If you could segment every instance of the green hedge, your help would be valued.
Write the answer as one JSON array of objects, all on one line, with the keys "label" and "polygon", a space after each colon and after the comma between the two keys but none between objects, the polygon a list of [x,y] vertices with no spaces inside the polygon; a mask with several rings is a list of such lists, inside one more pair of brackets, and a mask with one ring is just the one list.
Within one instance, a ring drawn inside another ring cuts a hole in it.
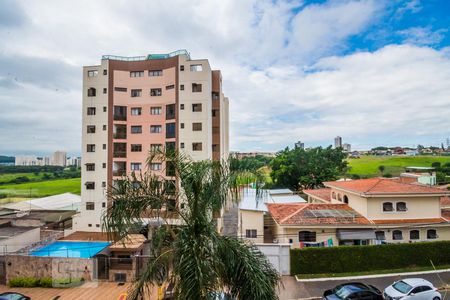
[{"label": "green hedge", "polygon": [[10,287],[37,287],[52,288],[53,286],[57,287],[72,286],[76,286],[80,285],[84,282],[84,278],[78,279],[80,278],[72,279],[57,279],[53,280],[52,278],[42,278],[38,279],[38,278],[19,277],[17,278],[10,279],[9,284]]},{"label": "green hedge", "polygon": [[333,273],[356,272],[362,271],[381,270],[419,266],[431,266],[430,260],[436,265],[445,265],[450,264],[450,241],[395,244],[363,246],[344,246],[324,248],[315,248],[291,249],[290,254],[291,274],[312,274]]}]

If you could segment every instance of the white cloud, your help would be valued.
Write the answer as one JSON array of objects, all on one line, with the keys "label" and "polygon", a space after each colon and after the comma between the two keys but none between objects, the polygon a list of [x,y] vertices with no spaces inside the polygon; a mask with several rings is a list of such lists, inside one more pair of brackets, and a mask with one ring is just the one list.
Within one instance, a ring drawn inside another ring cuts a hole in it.
[{"label": "white cloud", "polygon": [[421,45],[436,45],[440,43],[444,39],[445,33],[449,30],[445,29],[441,29],[433,31],[430,25],[426,27],[414,27],[403,30],[397,33],[404,38],[403,42],[412,44]]}]

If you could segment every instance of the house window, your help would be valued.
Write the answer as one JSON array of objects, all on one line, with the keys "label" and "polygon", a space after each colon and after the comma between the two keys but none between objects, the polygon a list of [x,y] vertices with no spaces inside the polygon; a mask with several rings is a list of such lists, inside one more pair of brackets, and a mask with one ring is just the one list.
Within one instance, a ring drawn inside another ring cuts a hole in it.
[{"label": "house window", "polygon": [[161,70],[150,70],[148,73],[148,74],[150,77],[157,76],[161,76],[163,75],[163,71]]},{"label": "house window", "polygon": [[308,231],[300,231],[299,234],[299,241],[302,242],[316,242],[316,232]]},{"label": "house window", "polygon": [[94,210],[95,208],[95,203],[93,202],[86,202],[86,210]]},{"label": "house window", "polygon": [[184,123],[180,123],[180,128],[183,129],[184,129]]},{"label": "house window", "polygon": [[95,182],[86,182],[85,185],[87,190],[94,190],[95,188]]},{"label": "house window", "polygon": [[166,120],[175,119],[175,104],[169,104],[171,105],[166,105]]},{"label": "house window", "polygon": [[383,212],[390,212],[394,211],[393,203],[391,202],[384,202],[383,205]]},{"label": "house window", "polygon": [[160,107],[151,107],[150,112],[151,115],[160,115],[162,110],[162,108]]},{"label": "house window", "polygon": [[162,94],[162,89],[160,88],[153,88],[155,89],[151,89],[150,92],[150,96],[161,96]]},{"label": "house window", "polygon": [[383,231],[375,231],[376,240],[385,240],[385,232]]},{"label": "house window", "polygon": [[410,233],[410,240],[416,240],[420,239],[420,234],[419,230],[411,230]]},{"label": "house window", "polygon": [[87,144],[87,152],[95,152],[95,144]]},{"label": "house window", "polygon": [[131,71],[130,73],[130,77],[143,77],[144,75],[144,71]]},{"label": "house window", "polygon": [[131,152],[142,152],[142,145],[140,144],[131,144]]},{"label": "house window", "polygon": [[138,134],[142,133],[142,126],[131,126],[131,133],[134,134]]},{"label": "house window", "polygon": [[106,146],[107,148],[106,144],[103,144],[102,146],[103,150],[106,150]]},{"label": "house window", "polygon": [[400,212],[404,212],[408,210],[407,209],[406,202],[397,202],[396,205],[396,210]]},{"label": "house window", "polygon": [[89,70],[87,73],[88,77],[96,77],[98,75],[98,71],[96,70]]},{"label": "house window", "polygon": [[437,231],[434,229],[428,229],[427,232],[427,239],[437,239],[438,235],[437,237]]},{"label": "house window", "polygon": [[192,91],[193,93],[198,92],[202,92],[202,84],[192,83]]},{"label": "house window", "polygon": [[246,232],[246,238],[257,238],[257,230],[255,229],[247,229]]},{"label": "house window", "polygon": [[392,232],[392,236],[393,240],[401,240],[403,239],[402,232],[401,230],[395,230]]},{"label": "house window", "polygon": [[131,115],[141,115],[142,109],[139,107],[134,107],[136,108],[131,108]]},{"label": "house window", "polygon": [[195,103],[197,104],[192,104],[192,111],[195,112],[201,112],[202,110],[202,104],[200,103]]},{"label": "house window", "polygon": [[184,104],[180,104],[180,110],[184,110]]},{"label": "house window", "polygon": [[344,195],[343,200],[344,203],[348,204],[349,203],[349,199],[348,199],[347,195]]},{"label": "house window", "polygon": [[141,170],[141,163],[131,163],[131,170],[133,171],[137,171]]},{"label": "house window", "polygon": [[181,84],[180,86],[180,90],[184,90],[184,84]]},{"label": "house window", "polygon": [[190,65],[190,71],[193,72],[201,72],[202,70],[202,65],[200,64],[196,64],[194,65]]},{"label": "house window", "polygon": [[88,163],[84,166],[86,166],[86,171],[95,171],[95,164],[93,163]]},{"label": "house window", "polygon": [[161,133],[162,131],[162,126],[160,125],[151,125],[150,128],[150,133]]},{"label": "house window", "polygon": [[150,146],[150,150],[153,152],[160,151],[162,147],[162,145],[160,144],[151,144]]},{"label": "house window", "polygon": [[103,71],[103,75],[107,75],[107,70],[105,68]]},{"label": "house window", "polygon": [[103,112],[107,112],[107,107],[105,106],[103,106]]},{"label": "house window", "polygon": [[173,85],[169,85],[165,87],[166,90],[170,90],[175,88],[175,86]]},{"label": "house window", "polygon": [[102,163],[102,168],[106,168],[106,163]]},{"label": "house window", "polygon": [[94,107],[88,107],[87,110],[87,115],[95,115],[96,113],[96,108]]},{"label": "house window", "polygon": [[200,122],[198,123],[192,123],[192,130],[195,131],[202,131],[202,123]]},{"label": "house window", "polygon": [[162,164],[160,163],[151,163],[150,165],[150,169],[153,171],[157,171],[161,170],[162,166]]},{"label": "house window", "polygon": [[127,88],[123,87],[114,87],[114,91],[121,92],[127,92]]},{"label": "house window", "polygon": [[107,92],[107,88],[103,88],[103,94],[106,94]]},{"label": "house window", "polygon": [[88,97],[95,97],[96,95],[96,89],[94,88],[89,88],[87,92]]},{"label": "house window", "polygon": [[105,188],[106,186],[106,182],[104,180],[102,183],[102,187]]},{"label": "house window", "polygon": [[180,65],[180,71],[184,71],[184,65]]},{"label": "house window", "polygon": [[106,202],[102,202],[102,208],[105,208],[106,206]]},{"label": "house window", "polygon": [[202,151],[202,143],[192,143],[192,150],[195,151]]},{"label": "house window", "polygon": [[142,93],[142,89],[132,89],[131,92],[131,97],[141,97]]},{"label": "house window", "polygon": [[184,142],[181,142],[180,144],[180,148],[182,148],[182,150],[185,146]]},{"label": "house window", "polygon": [[90,133],[95,133],[95,125],[87,125],[87,131],[88,135]]},{"label": "house window", "polygon": [[166,123],[166,138],[175,138],[176,134],[176,123]]},{"label": "house window", "polygon": [[107,129],[107,125],[103,125],[103,131],[106,131]]},{"label": "house window", "polygon": [[92,227],[92,224],[88,224],[88,227]]}]

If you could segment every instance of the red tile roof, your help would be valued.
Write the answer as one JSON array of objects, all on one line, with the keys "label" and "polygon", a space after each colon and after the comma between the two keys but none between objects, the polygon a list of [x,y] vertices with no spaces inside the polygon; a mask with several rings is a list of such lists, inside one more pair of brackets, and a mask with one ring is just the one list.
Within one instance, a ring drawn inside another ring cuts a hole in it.
[{"label": "red tile roof", "polygon": [[450,207],[450,197],[448,196],[444,196],[446,197],[441,197],[440,199],[440,203],[441,207]]},{"label": "red tile roof", "polygon": [[331,202],[331,189],[329,188],[322,188],[320,189],[309,189],[303,190],[304,193],[315,198],[318,198],[322,200],[327,202]]},{"label": "red tile roof", "polygon": [[379,194],[442,194],[450,194],[450,191],[444,191],[440,189],[433,187],[422,185],[403,183],[399,181],[394,179],[378,178],[372,178],[368,179],[364,179],[348,181],[340,181],[324,182],[324,186],[338,188],[350,191],[364,194],[368,195]]},{"label": "red tile roof", "polygon": [[373,223],[378,225],[403,224],[428,224],[439,223],[443,223],[447,222],[447,220],[443,218],[425,218],[423,219],[404,219],[384,220],[372,220]]},{"label": "red tile roof", "polygon": [[274,220],[281,225],[370,225],[371,222],[351,208],[345,204],[327,204],[305,203],[287,203],[285,204],[267,204],[269,212]]}]

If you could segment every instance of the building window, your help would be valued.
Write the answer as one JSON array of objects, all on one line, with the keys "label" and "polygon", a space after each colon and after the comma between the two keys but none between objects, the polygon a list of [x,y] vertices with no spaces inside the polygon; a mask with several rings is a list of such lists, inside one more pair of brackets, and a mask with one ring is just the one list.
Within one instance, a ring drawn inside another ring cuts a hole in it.
[{"label": "building window", "polygon": [[175,138],[176,134],[176,123],[166,123],[166,138]]},{"label": "building window", "polygon": [[180,71],[184,71],[184,65],[180,65]]},{"label": "building window", "polygon": [[416,240],[420,239],[420,234],[419,230],[411,230],[410,233],[410,240]]},{"label": "building window", "polygon": [[150,128],[150,133],[161,133],[162,131],[162,126],[160,125],[151,125]]},{"label": "building window", "polygon": [[185,145],[184,142],[181,142],[180,144],[180,148],[184,149]]},{"label": "building window", "polygon": [[257,238],[257,230],[255,229],[247,229],[246,232],[246,238]]},{"label": "building window", "polygon": [[105,68],[103,71],[103,75],[107,75],[107,70]]},{"label": "building window", "polygon": [[95,208],[95,203],[93,202],[86,202],[86,210],[94,210]]},{"label": "building window", "polygon": [[102,168],[106,168],[106,163],[102,163]]},{"label": "building window", "polygon": [[131,108],[131,115],[141,115],[142,109],[143,108],[137,107],[133,107],[135,108]]},{"label": "building window", "polygon": [[87,190],[94,190],[95,188],[95,182],[86,182],[85,185]]},{"label": "building window", "polygon": [[180,86],[180,90],[184,90],[184,84],[181,84]]},{"label": "building window", "polygon": [[106,206],[106,202],[102,202],[102,208],[105,208]]},{"label": "building window", "polygon": [[348,204],[349,203],[349,199],[348,199],[347,195],[344,195],[343,200],[344,203]]},{"label": "building window", "polygon": [[180,104],[180,110],[184,110],[184,104]]},{"label": "building window", "polygon": [[131,144],[131,152],[142,152],[142,145],[140,144]]},{"label": "building window", "polygon": [[173,85],[169,85],[165,87],[166,90],[170,90],[175,88],[175,86]]},{"label": "building window", "polygon": [[194,65],[190,65],[190,71],[193,72],[200,72],[204,69],[202,69],[202,65],[200,64],[196,64]]},{"label": "building window", "polygon": [[96,70],[89,70],[87,73],[88,77],[96,77],[98,75],[98,71]]},{"label": "building window", "polygon": [[95,133],[95,125],[87,125],[87,132],[88,134],[93,133]]},{"label": "building window", "polygon": [[106,131],[107,129],[107,125],[103,125],[103,131]]},{"label": "building window", "polygon": [[102,187],[105,188],[106,186],[106,182],[104,180],[102,183]]},{"label": "building window", "polygon": [[95,164],[93,163],[88,163],[84,165],[86,166],[86,171],[95,171]]},{"label": "building window", "polygon": [[106,146],[107,148],[106,144],[103,144],[103,150],[106,150]]},{"label": "building window", "polygon": [[153,88],[155,89],[151,89],[150,92],[150,96],[161,96],[162,94],[162,89],[160,88]]},{"label": "building window", "polygon": [[159,151],[162,149],[162,145],[160,144],[151,144],[150,147],[150,151],[154,152]]},{"label": "building window", "polygon": [[175,114],[176,116],[175,109],[175,104],[169,104],[171,105],[166,105],[166,120],[176,119],[175,118]]},{"label": "building window", "polygon": [[201,112],[202,110],[202,104],[200,103],[195,103],[197,104],[192,104],[192,111],[195,112]]},{"label": "building window", "polygon": [[95,144],[87,144],[87,152],[95,152]]},{"label": "building window", "polygon": [[202,92],[202,84],[192,83],[192,92],[194,93],[198,92]]},{"label": "building window", "polygon": [[113,143],[113,157],[121,158],[125,158],[127,153],[127,144],[125,143]]},{"label": "building window", "polygon": [[121,124],[114,124],[113,127],[113,138],[116,139],[126,139],[127,137],[127,125]]},{"label": "building window", "polygon": [[95,97],[96,95],[96,89],[94,88],[89,88],[87,92],[88,97]]},{"label": "building window", "polygon": [[162,111],[162,108],[160,107],[151,107],[150,112],[151,115],[160,115]]},{"label": "building window", "polygon": [[107,88],[103,88],[103,94],[107,94]]},{"label": "building window", "polygon": [[127,119],[127,107],[125,106],[114,106],[113,120],[120,121],[126,121]]},{"label": "building window", "polygon": [[131,171],[137,171],[141,170],[141,163],[131,163]]},{"label": "building window", "polygon": [[95,115],[96,113],[96,108],[94,107],[88,107],[87,110],[87,115]]},{"label": "building window", "polygon": [[143,77],[144,75],[144,71],[131,71],[130,73],[130,77]]},{"label": "building window", "polygon": [[302,242],[316,242],[316,232],[308,231],[300,231],[299,234],[299,241]]},{"label": "building window", "polygon": [[96,227],[99,228],[100,226],[100,224],[96,224]]},{"label": "building window", "polygon": [[132,89],[131,92],[131,97],[141,97],[142,93],[142,89]]},{"label": "building window", "polygon": [[151,163],[150,165],[150,169],[153,171],[158,171],[162,169],[162,164],[160,163]]},{"label": "building window", "polygon": [[134,134],[138,134],[142,133],[142,126],[131,126],[131,133]]},{"label": "building window", "polygon": [[107,107],[105,106],[103,106],[103,112],[107,112]]},{"label": "building window", "polygon": [[406,202],[397,202],[396,205],[396,210],[400,212],[404,212],[408,210],[407,209]]},{"label": "building window", "polygon": [[183,129],[184,129],[184,123],[180,123],[180,128]]},{"label": "building window", "polygon": [[92,227],[92,224],[88,224],[88,227]]},{"label": "building window", "polygon": [[332,199],[336,199],[336,193],[334,192],[333,191],[331,195]]},{"label": "building window", "polygon": [[195,131],[202,131],[202,123],[200,122],[196,123],[192,123],[192,130]]},{"label": "building window", "polygon": [[434,229],[428,229],[427,232],[427,239],[437,239],[438,235],[437,237],[437,231]]},{"label": "building window", "polygon": [[163,76],[163,71],[161,70],[151,70],[148,72],[149,76],[153,77],[154,76]]},{"label": "building window", "polygon": [[192,150],[195,151],[202,151],[202,143],[192,143]]},{"label": "building window", "polygon": [[384,202],[383,205],[383,212],[390,212],[394,211],[393,203],[391,202]]},{"label": "building window", "polygon": [[127,92],[127,88],[123,87],[114,87],[114,91],[121,92]]},{"label": "building window", "polygon": [[383,231],[375,231],[376,240],[385,240],[385,232]]},{"label": "building window", "polygon": [[402,232],[401,230],[395,230],[392,232],[392,236],[393,240],[401,240],[403,239]]}]

